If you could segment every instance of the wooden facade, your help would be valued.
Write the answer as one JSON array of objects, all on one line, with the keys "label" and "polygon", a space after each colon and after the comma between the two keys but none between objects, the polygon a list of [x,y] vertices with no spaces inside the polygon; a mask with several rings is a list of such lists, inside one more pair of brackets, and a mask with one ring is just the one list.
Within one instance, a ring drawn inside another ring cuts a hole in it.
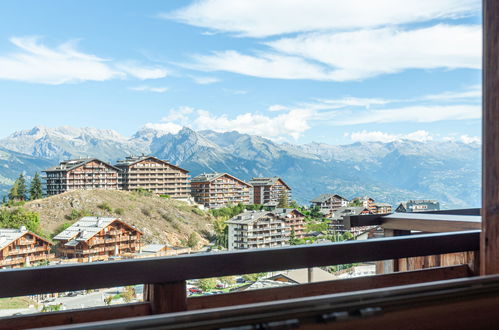
[{"label": "wooden facade", "polygon": [[87,261],[106,259],[110,256],[119,256],[127,254],[139,252],[141,247],[141,240],[142,232],[136,228],[125,223],[119,219],[112,218],[84,217],[70,227],[53,238],[58,241],[57,252],[58,256],[64,258],[75,258]]},{"label": "wooden facade", "polygon": [[191,180],[191,194],[196,203],[203,205],[208,208],[218,208],[226,206],[230,204],[235,205],[240,203],[245,204],[250,204],[250,196],[249,196],[251,185],[227,173],[211,173],[209,174],[202,174],[196,177]]},{"label": "wooden facade", "polygon": [[46,263],[53,259],[55,255],[51,253],[52,243],[34,233],[21,228],[22,229],[0,229],[0,268],[16,268],[26,266],[35,265],[41,263]]},{"label": "wooden facade", "polygon": [[287,227],[289,227],[290,233],[290,238],[293,234],[295,238],[299,239],[304,237],[305,233],[305,220],[304,222],[305,217],[302,213],[295,209],[283,208],[276,208],[271,212],[275,215],[280,219],[281,219],[285,222]]},{"label": "wooden facade", "polygon": [[337,194],[322,194],[311,201],[311,207],[318,207],[323,214],[328,214],[337,210],[343,207],[348,207],[348,200],[345,198]]},{"label": "wooden facade", "polygon": [[119,161],[114,165],[121,170],[120,177],[120,189],[131,191],[129,190],[145,189],[154,193],[166,195],[176,199],[186,199],[190,197],[189,171],[152,156],[141,156],[137,157],[129,157]]},{"label": "wooden facade", "polygon": [[87,159],[78,159],[61,162],[59,165],[43,171],[45,174],[44,178],[46,194],[50,196],[74,190],[91,190],[96,189],[115,190],[119,189],[118,181],[120,170],[117,168],[98,159],[91,158]]},{"label": "wooden facade", "polygon": [[284,195],[288,203],[291,199],[291,189],[282,179],[277,177],[272,178],[255,178],[251,179],[248,183],[252,185],[252,191],[253,204],[257,204],[269,206],[277,206]]}]

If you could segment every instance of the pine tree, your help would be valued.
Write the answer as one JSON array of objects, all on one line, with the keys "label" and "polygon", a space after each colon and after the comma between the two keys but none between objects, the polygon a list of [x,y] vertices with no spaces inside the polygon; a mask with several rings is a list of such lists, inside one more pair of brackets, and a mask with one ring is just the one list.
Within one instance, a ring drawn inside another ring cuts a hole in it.
[{"label": "pine tree", "polygon": [[8,199],[11,201],[14,201],[19,199],[18,188],[18,180],[16,180],[10,190],[8,195]]},{"label": "pine tree", "polygon": [[23,201],[27,199],[27,187],[25,178],[22,172],[17,180],[17,191],[18,199]]},{"label": "pine tree", "polygon": [[30,187],[30,200],[34,200],[42,198],[42,185],[39,174],[37,173],[35,173],[35,175],[31,182]]}]

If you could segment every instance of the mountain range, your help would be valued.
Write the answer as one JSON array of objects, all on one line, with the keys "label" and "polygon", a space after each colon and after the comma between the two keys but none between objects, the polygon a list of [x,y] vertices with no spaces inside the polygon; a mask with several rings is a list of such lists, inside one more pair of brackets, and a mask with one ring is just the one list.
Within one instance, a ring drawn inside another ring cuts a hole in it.
[{"label": "mountain range", "polygon": [[322,193],[337,193],[347,198],[368,195],[377,201],[395,204],[406,199],[438,199],[443,208],[480,207],[481,167],[481,146],[475,143],[467,144],[461,142],[437,141],[420,142],[404,140],[387,143],[378,142],[356,143],[345,145],[330,145],[322,143],[295,144],[287,143],[278,143],[262,137],[234,132],[195,131],[186,127],[174,134],[144,127],[129,138],[114,131],[91,128],[60,127],[56,128],[36,127],[29,130],[18,131],[0,140],[0,195],[4,194],[22,170],[29,176],[65,159],[81,157],[94,157],[113,163],[118,159],[133,154],[149,154],[168,161],[189,170],[192,176],[205,172],[228,172],[244,180],[259,176],[281,176],[293,189],[293,196],[298,202],[306,204],[313,198]]}]

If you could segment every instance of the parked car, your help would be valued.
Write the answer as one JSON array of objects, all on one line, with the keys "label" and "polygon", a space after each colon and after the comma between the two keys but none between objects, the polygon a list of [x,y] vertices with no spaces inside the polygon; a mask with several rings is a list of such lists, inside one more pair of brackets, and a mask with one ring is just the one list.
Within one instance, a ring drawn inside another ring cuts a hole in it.
[{"label": "parked car", "polygon": [[216,288],[224,288],[225,287],[224,284],[218,283],[216,286]]},{"label": "parked car", "polygon": [[188,291],[192,293],[200,293],[204,292],[202,290],[198,288],[192,287],[193,288],[189,288]]}]

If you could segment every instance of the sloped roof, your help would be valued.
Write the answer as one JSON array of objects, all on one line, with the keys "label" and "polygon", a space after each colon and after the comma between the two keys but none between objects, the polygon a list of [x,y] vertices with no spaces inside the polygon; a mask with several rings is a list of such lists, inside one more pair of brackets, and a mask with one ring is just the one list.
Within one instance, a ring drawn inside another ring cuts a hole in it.
[{"label": "sloped roof", "polygon": [[196,183],[211,182],[223,176],[227,176],[249,187],[251,187],[252,186],[248,183],[231,175],[227,173],[221,173],[216,172],[212,173],[204,173],[197,176],[191,179],[191,182]]},{"label": "sloped roof", "polygon": [[150,244],[142,247],[142,252],[145,252],[156,253],[160,251],[166,247],[166,245],[162,244]]},{"label": "sloped roof", "polygon": [[347,201],[347,199],[337,194],[322,194],[320,195],[312,200],[311,199],[311,203],[321,203],[333,198],[341,199]]},{"label": "sloped roof", "polygon": [[48,169],[41,171],[43,172],[64,171],[69,171],[82,166],[92,161],[97,161],[116,170],[117,171],[121,171],[120,169],[110,164],[96,158],[82,158],[80,159],[73,159],[60,162],[60,164],[52,167]]},{"label": "sloped roof", "polygon": [[127,167],[148,159],[152,159],[161,162],[178,170],[188,173],[189,171],[182,168],[178,166],[172,164],[166,161],[153,156],[148,156],[144,155],[142,156],[129,156],[127,157],[123,160],[118,160],[116,164],[113,166],[118,167]]},{"label": "sloped roof", "polygon": [[236,216],[235,216],[227,221],[226,222],[226,223],[231,224],[249,224],[254,222],[265,216],[270,215],[272,215],[272,212],[266,211],[246,211]]},{"label": "sloped roof", "polygon": [[293,208],[275,208],[275,209],[271,211],[273,213],[279,216],[285,216],[292,213],[294,210],[303,216],[305,215],[301,213],[301,212]]},{"label": "sloped roof", "polygon": [[3,249],[14,241],[20,238],[26,234],[29,234],[34,236],[42,240],[47,242],[48,244],[52,244],[47,240],[29,231],[22,228],[20,229],[0,229],[0,249]]},{"label": "sloped roof", "polygon": [[286,184],[281,178],[277,177],[266,177],[256,178],[256,177],[251,179],[248,183],[254,186],[270,186],[274,185],[279,181],[291,191],[291,187]]},{"label": "sloped roof", "polygon": [[[65,245],[70,246],[77,245],[78,242],[87,241],[109,225],[115,221],[119,221],[123,223],[128,226],[127,224],[122,221],[118,218],[100,217],[84,217],[57,235],[52,239],[57,240],[64,240],[73,241],[77,243],[73,243],[69,242]],[[137,229],[130,226],[128,227],[132,228],[140,233],[141,232]]]}]

